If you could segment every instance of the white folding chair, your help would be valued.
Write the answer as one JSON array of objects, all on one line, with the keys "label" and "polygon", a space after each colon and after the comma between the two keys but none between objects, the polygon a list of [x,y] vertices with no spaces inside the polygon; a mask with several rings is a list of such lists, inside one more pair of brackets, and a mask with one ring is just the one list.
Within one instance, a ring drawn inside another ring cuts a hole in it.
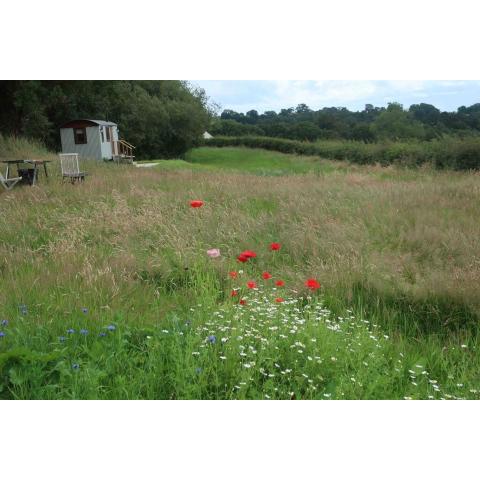
[{"label": "white folding chair", "polygon": [[88,173],[80,171],[78,153],[69,153],[65,154],[59,154],[61,164],[62,176],[62,180],[69,179],[73,183],[78,180],[79,181],[84,181],[85,177]]}]

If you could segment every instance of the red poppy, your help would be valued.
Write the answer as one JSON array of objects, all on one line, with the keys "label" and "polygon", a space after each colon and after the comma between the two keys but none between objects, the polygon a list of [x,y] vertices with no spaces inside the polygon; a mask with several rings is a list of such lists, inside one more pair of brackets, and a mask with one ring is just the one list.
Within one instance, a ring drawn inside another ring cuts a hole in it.
[{"label": "red poppy", "polygon": [[232,271],[230,272],[229,273],[230,277],[233,279],[237,278],[238,274],[236,271]]},{"label": "red poppy", "polygon": [[247,283],[247,287],[250,289],[256,288],[257,286],[256,282],[252,281],[248,281]]},{"label": "red poppy", "polygon": [[238,290],[235,290],[235,289],[231,291],[231,295],[232,297],[237,296],[238,296]]},{"label": "red poppy", "polygon": [[263,272],[262,276],[263,278],[263,279],[267,280],[272,278],[272,275],[268,272]]},{"label": "red poppy", "polygon": [[241,252],[239,256],[237,258],[238,261],[242,262],[246,262],[251,258],[253,258],[257,256],[258,255],[254,252],[250,250],[246,250],[246,251]]},{"label": "red poppy", "polygon": [[274,242],[270,244],[270,249],[274,251],[279,250],[280,250],[281,246],[281,244],[276,242]]},{"label": "red poppy", "polygon": [[240,305],[246,305],[246,301],[245,299],[241,299],[239,302]]},{"label": "red poppy", "polygon": [[275,285],[279,287],[283,287],[285,284],[286,283],[282,280],[277,280],[275,283]]},{"label": "red poppy", "polygon": [[200,200],[194,200],[190,202],[190,206],[194,208],[198,208],[202,206],[203,206],[204,202]]},{"label": "red poppy", "polygon": [[306,281],[305,284],[306,287],[312,290],[315,290],[321,287],[320,283],[316,280],[312,278]]},{"label": "red poppy", "polygon": [[281,303],[284,302],[284,299],[281,297],[279,297],[275,299],[276,304],[277,303]]}]

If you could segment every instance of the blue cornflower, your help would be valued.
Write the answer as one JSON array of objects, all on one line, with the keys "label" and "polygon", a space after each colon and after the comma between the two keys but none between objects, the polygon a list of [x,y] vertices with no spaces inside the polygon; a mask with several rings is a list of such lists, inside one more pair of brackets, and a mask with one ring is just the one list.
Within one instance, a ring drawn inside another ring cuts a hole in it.
[{"label": "blue cornflower", "polygon": [[79,367],[79,364],[75,363],[73,364],[72,365],[72,369],[76,370],[79,369],[80,365]]},{"label": "blue cornflower", "polygon": [[71,334],[75,333],[75,330],[72,328],[71,328],[67,330],[67,334]]},{"label": "blue cornflower", "polygon": [[28,309],[26,305],[25,304],[21,304],[20,306],[19,304],[19,308],[21,315],[26,315],[28,313]]},{"label": "blue cornflower", "polygon": [[84,329],[81,329],[80,332],[80,334],[85,335],[89,334],[88,333],[88,330]]},{"label": "blue cornflower", "polygon": [[84,307],[82,307],[81,310],[84,314],[87,314],[88,312],[88,308]]},{"label": "blue cornflower", "polygon": [[4,337],[7,335],[2,331],[0,331],[0,338]]},{"label": "blue cornflower", "polygon": [[200,374],[202,372],[202,368],[198,367],[195,369],[195,372],[196,374]]},{"label": "blue cornflower", "polygon": [[1,321],[0,324],[3,326],[7,326],[9,322],[9,321],[5,319]]},{"label": "blue cornflower", "polygon": [[216,336],[214,335],[210,335],[207,339],[209,343],[214,344],[216,341]]},{"label": "blue cornflower", "polygon": [[112,324],[108,326],[107,329],[107,330],[111,331],[115,331],[116,330],[116,326]]},{"label": "blue cornflower", "polygon": [[106,335],[106,333],[104,332],[100,332],[99,335],[99,337],[105,337]]},{"label": "blue cornflower", "polygon": [[66,339],[66,337],[62,336],[60,336],[59,339],[60,342],[64,342]]}]

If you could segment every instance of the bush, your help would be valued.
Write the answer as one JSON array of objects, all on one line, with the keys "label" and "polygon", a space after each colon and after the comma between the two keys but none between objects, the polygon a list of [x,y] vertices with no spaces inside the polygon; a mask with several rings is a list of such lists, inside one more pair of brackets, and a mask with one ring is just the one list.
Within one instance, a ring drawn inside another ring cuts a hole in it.
[{"label": "bush", "polygon": [[409,166],[419,166],[426,163],[432,164],[439,168],[462,170],[480,169],[480,137],[454,138],[449,137],[428,141],[413,141],[370,143],[342,140],[324,140],[313,142],[307,142],[269,137],[247,136],[237,137],[218,137],[200,142],[204,145],[220,147],[233,146],[240,146],[277,151],[288,154],[319,156],[327,159],[344,160],[359,164],[373,164],[377,163],[383,165],[397,164]]}]

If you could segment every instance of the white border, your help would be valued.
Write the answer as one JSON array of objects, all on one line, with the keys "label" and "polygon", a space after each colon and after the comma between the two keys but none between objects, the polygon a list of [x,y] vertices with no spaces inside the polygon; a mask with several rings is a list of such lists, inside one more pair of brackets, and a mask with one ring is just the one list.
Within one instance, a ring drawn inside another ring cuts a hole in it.
[{"label": "white border", "polygon": [[[225,2],[218,0],[155,2],[151,0],[104,2],[85,0],[81,2],[17,0],[0,6],[0,79],[142,79],[479,79],[477,14],[476,1],[344,1],[327,2],[295,0]],[[67,479],[126,478],[249,478],[366,478],[370,479],[469,478],[478,470],[474,462],[479,421],[477,402],[1,402],[0,407],[0,443],[2,479]]]},{"label": "white border", "polygon": [[320,478],[413,479],[433,478],[437,479],[468,478],[477,470],[477,433],[480,426],[477,402],[337,401],[283,401],[218,402],[180,401],[146,402],[131,401],[117,402],[5,402],[1,403],[2,431],[0,440],[2,477],[11,480],[30,478],[51,480],[111,478],[226,479],[271,478],[277,479]]},{"label": "white border", "polygon": [[445,1],[342,0],[330,1],[298,0],[243,0],[239,3],[220,0],[187,1],[117,0],[113,2],[83,0],[79,3],[60,0],[2,2],[0,35],[1,53],[0,78],[111,79],[298,79],[479,79],[478,48],[478,19],[476,2],[468,0]]}]

